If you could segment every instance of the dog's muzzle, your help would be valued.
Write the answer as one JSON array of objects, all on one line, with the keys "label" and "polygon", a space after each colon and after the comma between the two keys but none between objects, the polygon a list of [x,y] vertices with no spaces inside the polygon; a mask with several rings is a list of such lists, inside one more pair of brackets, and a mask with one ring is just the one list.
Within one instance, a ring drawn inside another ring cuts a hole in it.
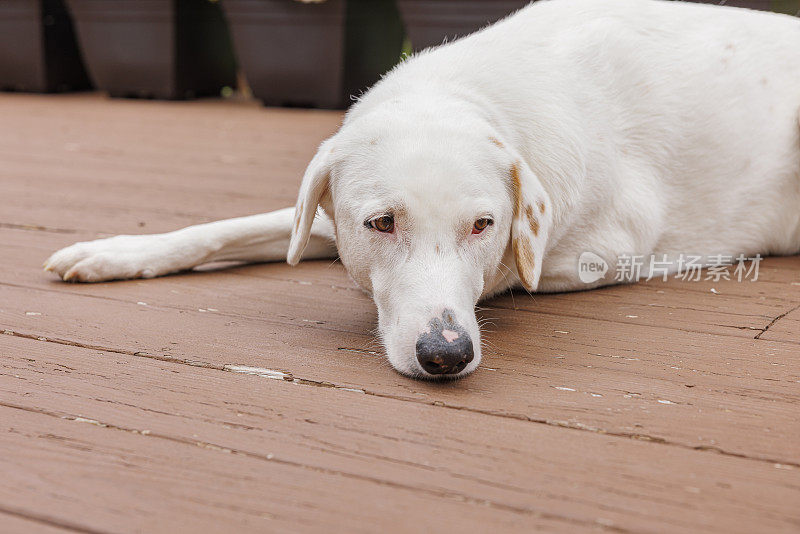
[{"label": "dog's muzzle", "polygon": [[432,319],[428,324],[428,329],[419,336],[416,343],[416,356],[422,368],[428,373],[435,375],[451,375],[460,373],[474,358],[474,352],[472,340],[464,328],[455,322],[454,315],[450,310],[444,310],[441,317]]}]

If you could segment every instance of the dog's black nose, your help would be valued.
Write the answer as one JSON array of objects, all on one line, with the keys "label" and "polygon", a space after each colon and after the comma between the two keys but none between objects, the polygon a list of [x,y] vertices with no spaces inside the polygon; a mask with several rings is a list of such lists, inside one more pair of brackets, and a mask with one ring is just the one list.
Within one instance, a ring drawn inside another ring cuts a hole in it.
[{"label": "dog's black nose", "polygon": [[434,319],[429,324],[429,330],[418,337],[416,344],[416,356],[423,369],[430,374],[437,375],[457,374],[463,370],[474,358],[473,344],[470,337],[463,328],[447,319],[452,318],[452,314],[445,312],[442,319]]}]

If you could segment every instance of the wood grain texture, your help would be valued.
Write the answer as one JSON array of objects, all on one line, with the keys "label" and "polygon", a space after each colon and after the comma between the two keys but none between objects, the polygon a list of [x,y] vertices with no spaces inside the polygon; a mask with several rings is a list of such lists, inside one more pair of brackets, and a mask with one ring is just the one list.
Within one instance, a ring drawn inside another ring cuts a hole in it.
[{"label": "wood grain texture", "polygon": [[[339,263],[318,262],[213,268],[152,280],[86,285],[62,284],[40,270],[41,261],[60,246],[113,233],[146,233],[292,205],[301,173],[317,144],[337,128],[339,113],[271,110],[235,103],[111,102],[95,96],[0,96],[0,142],[0,274],[0,473],[0,521],[11,531],[147,532],[192,531],[438,531],[445,527],[468,531],[545,531],[793,532],[800,524],[800,257],[765,259],[757,282],[650,282],[579,293],[532,296],[518,291],[481,304],[480,316],[488,320],[484,363],[471,378],[448,384],[419,383],[393,373],[372,336],[376,318],[373,302],[353,285]],[[244,367],[261,368],[260,375],[243,374]]]}]

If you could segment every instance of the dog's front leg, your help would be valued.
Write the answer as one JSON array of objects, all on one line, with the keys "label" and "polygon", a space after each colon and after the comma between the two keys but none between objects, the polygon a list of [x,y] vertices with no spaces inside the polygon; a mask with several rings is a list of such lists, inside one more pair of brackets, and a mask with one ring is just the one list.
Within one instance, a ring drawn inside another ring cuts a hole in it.
[{"label": "dog's front leg", "polygon": [[[55,273],[66,281],[95,282],[120,279],[150,278],[189,269],[199,265],[216,261],[235,261],[254,262],[277,261],[285,259],[289,244],[289,238],[294,217],[294,207],[268,213],[202,224],[163,234],[141,235],[122,235],[93,241],[77,243],[56,252],[45,262],[44,269]],[[315,218],[309,243],[303,255],[305,259],[332,258],[336,256],[333,226],[329,219],[323,216]]]}]

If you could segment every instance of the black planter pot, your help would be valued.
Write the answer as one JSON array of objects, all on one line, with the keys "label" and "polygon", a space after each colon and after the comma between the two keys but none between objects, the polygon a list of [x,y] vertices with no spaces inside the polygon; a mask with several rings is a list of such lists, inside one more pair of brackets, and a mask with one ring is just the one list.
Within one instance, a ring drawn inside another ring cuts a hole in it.
[{"label": "black planter pot", "polygon": [[441,44],[445,39],[450,40],[456,37],[467,35],[529,4],[531,0],[396,0],[404,22],[407,34],[415,51]]},{"label": "black planter pot", "polygon": [[230,25],[238,60],[254,95],[267,105],[342,108],[350,104],[350,94],[357,94],[367,88],[398,61],[401,53],[403,34],[399,15],[392,0],[330,0],[316,4],[299,3],[293,0],[223,0],[222,4]]},{"label": "black planter pot", "polygon": [[171,99],[180,99],[219,94],[224,86],[235,86],[236,68],[229,36],[221,11],[217,3],[206,0],[67,0],[77,26],[78,36],[91,76],[97,87],[108,92],[112,97],[129,97]]},{"label": "black planter pot", "polygon": [[90,89],[91,85],[82,61],[75,39],[72,22],[62,0],[2,0],[0,4],[0,89],[7,90],[39,92],[55,92]]},{"label": "black planter pot", "polygon": [[347,0],[346,19],[344,96],[346,106],[351,103],[351,95],[357,96],[371,87],[382,75],[393,67],[401,58],[405,33],[401,17],[394,0]]}]

